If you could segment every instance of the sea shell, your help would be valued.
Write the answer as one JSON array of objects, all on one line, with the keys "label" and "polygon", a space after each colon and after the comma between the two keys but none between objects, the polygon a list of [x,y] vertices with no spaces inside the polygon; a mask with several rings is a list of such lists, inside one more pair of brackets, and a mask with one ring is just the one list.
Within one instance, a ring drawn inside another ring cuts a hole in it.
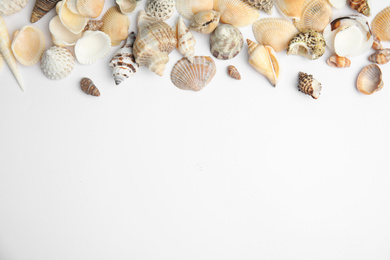
[{"label": "sea shell", "polygon": [[78,40],[75,46],[75,55],[79,63],[87,65],[92,64],[102,59],[107,55],[111,48],[110,39],[108,35],[103,32],[99,31],[85,31],[82,38]]},{"label": "sea shell", "polygon": [[71,73],[73,69],[75,64],[75,60],[73,56],[70,51],[63,47],[53,46],[45,51],[41,59],[41,68],[45,76],[50,79],[54,80],[58,80],[62,79],[66,77]]},{"label": "sea shell", "polygon": [[144,11],[140,11],[137,21],[138,31],[139,32],[133,47],[134,57],[136,58],[136,62],[141,66],[147,67],[161,77],[164,72],[166,63],[169,61],[169,55],[177,45],[176,35],[172,28],[164,22],[148,17]]},{"label": "sea shell", "polygon": [[37,22],[39,20],[45,15],[52,9],[53,9],[60,0],[36,0],[33,10],[31,15],[30,22],[33,23]]},{"label": "sea shell", "polygon": [[285,19],[281,18],[264,18],[256,21],[253,25],[253,32],[256,39],[259,44],[264,45],[268,45],[272,47],[277,53],[287,48],[289,43],[299,32],[293,24],[289,21]]},{"label": "sea shell", "polygon": [[372,31],[375,36],[381,41],[390,41],[390,6],[384,9],[377,14],[373,20],[371,24]]},{"label": "sea shell", "polygon": [[177,47],[180,53],[185,57],[192,63],[193,63],[195,52],[195,47],[196,41],[192,33],[186,26],[183,20],[182,16],[180,16],[177,21],[175,30],[177,42]]},{"label": "sea shell", "polygon": [[24,8],[29,0],[0,0],[0,15],[10,15],[20,11]]},{"label": "sea shell", "polygon": [[370,64],[363,68],[361,72],[359,74],[357,80],[357,89],[362,93],[366,95],[370,95],[382,89],[384,85],[382,78],[382,74],[381,70],[378,65],[374,64]]},{"label": "sea shell", "polygon": [[345,5],[346,7],[347,1],[348,0],[328,0],[329,2],[334,8],[339,9],[343,8]]},{"label": "sea shell", "polygon": [[171,74],[171,80],[174,85],[179,88],[185,90],[201,91],[212,79],[216,73],[216,68],[215,63],[211,57],[207,56],[194,56],[194,62],[190,63],[186,58],[183,58],[176,63],[173,68]]},{"label": "sea shell", "polygon": [[303,72],[299,72],[299,81],[298,90],[305,94],[309,95],[314,99],[318,99],[320,95],[322,88],[321,83],[319,83],[315,78],[314,80],[313,75],[307,74]]},{"label": "sea shell", "polygon": [[85,17],[97,18],[102,13],[105,1],[106,0],[77,0],[77,9],[80,14]]},{"label": "sea shell", "polygon": [[325,40],[321,33],[310,29],[301,32],[292,39],[289,44],[287,51],[287,55],[300,55],[312,60],[318,59],[320,57],[325,53],[325,47],[326,45]]},{"label": "sea shell", "polygon": [[376,50],[380,50],[383,49],[383,46],[381,42],[378,38],[374,36],[373,41],[372,48]]},{"label": "sea shell", "polygon": [[294,24],[298,30],[302,31],[306,29],[311,29],[320,32],[322,32],[327,25],[328,25],[331,20],[333,12],[330,4],[325,0],[306,0],[303,6],[303,10],[299,19],[294,19]]},{"label": "sea shell", "polygon": [[351,8],[366,16],[369,16],[370,14],[371,1],[369,0],[348,0],[348,3]]},{"label": "sea shell", "polygon": [[89,20],[86,26],[85,26],[83,31],[87,31],[88,30],[93,31],[97,31],[101,29],[104,23],[102,22],[104,21],[98,20]]},{"label": "sea shell", "polygon": [[111,44],[112,46],[116,46],[120,44],[121,42],[127,38],[129,34],[130,20],[128,16],[123,14],[119,11],[117,7],[113,7],[109,8],[104,15],[102,19],[103,23],[101,30],[109,36],[111,40]]},{"label": "sea shell", "polygon": [[201,11],[192,17],[190,25],[190,29],[200,33],[207,34],[208,34],[214,31],[214,30],[218,25],[220,18],[220,13],[212,10],[208,10],[210,11]]},{"label": "sea shell", "polygon": [[124,14],[128,14],[133,13],[139,3],[142,1],[140,0],[116,0],[116,3],[119,8],[120,11]]},{"label": "sea shell", "polygon": [[251,66],[266,77],[267,77],[270,82],[274,87],[278,83],[280,74],[280,69],[278,60],[276,56],[276,53],[271,46],[260,45],[248,39],[247,38],[249,57],[249,62]]},{"label": "sea shell", "polygon": [[241,76],[239,72],[235,66],[231,65],[230,64],[227,68],[228,72],[228,75],[233,78],[237,80],[241,80]]},{"label": "sea shell", "polygon": [[77,40],[81,38],[82,37],[82,33],[75,34],[70,31],[64,26],[60,20],[59,16],[57,15],[50,21],[49,26],[49,30],[51,34],[52,40],[55,45],[63,47],[68,46],[72,46],[76,44]]},{"label": "sea shell", "polygon": [[4,65],[4,59],[1,53],[0,54],[0,72],[1,72]]},{"label": "sea shell", "polygon": [[18,69],[16,59],[11,49],[11,42],[5,22],[4,18],[0,15],[0,54],[1,54],[11,70],[13,72],[14,76],[22,90],[24,91],[24,85],[22,81],[20,73]]},{"label": "sea shell", "polygon": [[333,55],[327,60],[327,64],[332,67],[341,68],[351,67],[350,66],[351,62],[348,58],[344,57],[341,57],[337,55]]},{"label": "sea shell", "polygon": [[245,0],[248,4],[268,14],[272,14],[272,9],[274,5],[274,0]]},{"label": "sea shell", "polygon": [[87,93],[86,94],[98,97],[100,96],[100,93],[98,89],[91,79],[87,78],[82,78],[82,80],[80,82],[80,86],[83,92]]},{"label": "sea shell", "polygon": [[15,32],[13,41],[11,45],[11,48],[14,54],[16,59],[22,64],[26,66],[31,66],[37,63],[40,59],[42,55],[45,48],[45,38],[43,33],[38,27],[31,25],[26,25],[19,30]]},{"label": "sea shell", "polygon": [[136,36],[134,32],[131,32],[124,45],[118,50],[110,61],[109,65],[112,70],[116,86],[121,83],[130,76],[136,73],[139,67],[135,60],[133,53],[133,46]]},{"label": "sea shell", "polygon": [[214,10],[221,13],[220,21],[223,23],[227,23],[236,27],[244,27],[253,24],[259,17],[259,11],[255,8],[246,3],[242,0],[214,0]]},{"label": "sea shell", "polygon": [[303,6],[306,0],[274,0],[274,3],[279,12],[284,16],[288,18],[300,19],[302,12]]},{"label": "sea shell", "polygon": [[369,55],[369,60],[375,63],[380,64],[385,64],[389,62],[390,60],[390,49],[382,49],[378,51],[370,56]]},{"label": "sea shell", "polygon": [[196,14],[201,11],[208,11],[213,9],[213,0],[176,0],[176,8],[180,15],[189,20],[191,20],[195,14]]},{"label": "sea shell", "polygon": [[57,4],[58,6],[58,14],[63,25],[74,34],[77,34],[82,32],[89,20],[90,19],[79,14],[76,14],[70,11],[66,4],[68,0],[63,0]]},{"label": "sea shell", "polygon": [[148,0],[145,7],[145,11],[148,15],[152,17],[163,21],[166,20],[172,16],[175,10],[175,0]]},{"label": "sea shell", "polygon": [[239,54],[243,47],[244,40],[240,30],[233,26],[228,24],[220,24],[214,31],[211,35],[210,40],[210,46],[211,52],[213,56],[219,59],[225,60],[233,58]]}]

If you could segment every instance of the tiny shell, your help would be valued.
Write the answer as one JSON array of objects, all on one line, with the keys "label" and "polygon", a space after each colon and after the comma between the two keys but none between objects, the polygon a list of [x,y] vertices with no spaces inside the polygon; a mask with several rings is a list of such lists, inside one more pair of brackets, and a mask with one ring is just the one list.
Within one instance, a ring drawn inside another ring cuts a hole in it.
[{"label": "tiny shell", "polygon": [[348,3],[351,8],[366,16],[369,16],[370,14],[370,9],[371,1],[367,0],[348,0]]},{"label": "tiny shell", "polygon": [[123,14],[119,11],[117,7],[113,7],[109,8],[104,15],[102,19],[103,23],[101,30],[109,36],[111,40],[111,44],[112,46],[116,46],[120,44],[123,40],[127,39],[129,33],[130,21],[128,16]]},{"label": "tiny shell", "polygon": [[180,16],[176,24],[176,28],[175,28],[177,43],[177,47],[180,53],[185,57],[192,63],[193,63],[195,52],[195,47],[196,41],[192,33],[186,26],[183,20],[182,16]]},{"label": "tiny shell", "polygon": [[78,40],[75,46],[75,55],[79,63],[87,65],[92,64],[102,59],[107,55],[111,48],[109,36],[103,32],[99,31],[85,31],[82,38]]},{"label": "tiny shell", "polygon": [[228,24],[220,24],[214,31],[211,35],[210,40],[210,44],[211,52],[213,56],[219,59],[225,60],[233,58],[239,54],[243,47],[244,40],[240,30],[233,26]]},{"label": "tiny shell", "polygon": [[300,55],[312,60],[318,59],[320,57],[325,53],[325,47],[326,45],[325,40],[321,33],[310,29],[301,32],[292,39],[289,44],[287,51],[287,55]]},{"label": "tiny shell", "polygon": [[77,0],[77,9],[80,14],[85,17],[97,18],[101,13],[102,13],[105,1],[106,0]]},{"label": "tiny shell", "polygon": [[100,93],[98,89],[91,79],[87,78],[83,78],[80,82],[80,86],[83,92],[89,95],[95,96],[98,97],[100,96]]},{"label": "tiny shell", "polygon": [[93,31],[97,31],[101,29],[104,23],[102,22],[104,21],[98,20],[89,20],[86,26],[85,26],[83,31],[87,31],[88,30]]},{"label": "tiny shell", "polygon": [[327,64],[332,67],[341,68],[343,68],[350,67],[351,63],[351,62],[348,58],[344,57],[341,57],[337,55],[333,55],[327,60]]},{"label": "tiny shell", "polygon": [[40,59],[42,55],[45,48],[45,38],[43,32],[37,27],[32,25],[28,25],[23,27],[15,33],[13,41],[11,47],[16,59],[22,64],[26,66],[32,66],[36,64]]},{"label": "tiny shell", "polygon": [[221,16],[220,19],[222,23],[226,23],[232,25],[236,27],[244,27],[252,24],[258,19],[260,14],[258,10],[252,6],[241,0],[214,0],[214,10],[220,12]]},{"label": "tiny shell", "polygon": [[376,37],[374,37],[373,41],[372,48],[376,50],[380,50],[383,49],[383,46],[380,40]]},{"label": "tiny shell", "polygon": [[380,50],[370,56],[369,55],[369,60],[375,63],[380,64],[385,64],[389,62],[390,60],[390,49],[383,49],[381,50]]},{"label": "tiny shell", "polygon": [[366,95],[370,95],[382,89],[384,85],[382,78],[382,74],[381,70],[378,65],[374,64],[370,64],[363,68],[361,72],[359,74],[357,80],[357,89],[362,93]]},{"label": "tiny shell", "polygon": [[314,80],[313,75],[307,74],[303,72],[299,72],[299,81],[298,90],[305,94],[309,95],[314,99],[318,99],[320,95],[322,88],[321,83],[319,83],[315,78]]},{"label": "tiny shell", "polygon": [[231,65],[230,65],[227,67],[228,71],[228,75],[233,78],[237,80],[241,80],[241,76],[239,72],[235,66]]},{"label": "tiny shell", "polygon": [[294,19],[294,24],[298,29],[298,30],[302,31],[306,29],[310,29],[314,30],[318,32],[322,32],[327,25],[328,25],[331,20],[333,12],[331,6],[327,0],[306,0],[303,6],[303,10],[299,19]]},{"label": "tiny shell", "polygon": [[212,10],[208,10],[210,11],[201,11],[194,15],[192,19],[191,18],[190,28],[189,26],[190,29],[200,33],[207,34],[208,34],[214,31],[214,30],[218,25],[220,18],[220,13]]},{"label": "tiny shell", "polygon": [[29,0],[0,0],[0,15],[10,15],[20,11],[24,8]]},{"label": "tiny shell", "polygon": [[63,0],[57,4],[58,6],[58,14],[63,25],[71,31],[72,33],[77,34],[82,32],[89,20],[89,18],[87,18],[79,14],[76,14],[70,11],[66,4],[68,0]]},{"label": "tiny shell", "polygon": [[50,79],[55,80],[59,80],[69,76],[73,69],[75,64],[75,60],[73,56],[70,51],[63,47],[53,46],[45,51],[42,56],[41,63],[41,68],[45,76]]},{"label": "tiny shell", "polygon": [[371,24],[372,31],[375,36],[381,41],[390,41],[390,6],[389,6],[378,13],[373,20]]},{"label": "tiny shell", "polygon": [[50,21],[49,26],[49,30],[51,34],[52,40],[55,45],[63,47],[68,46],[72,46],[76,44],[77,40],[81,38],[82,37],[82,33],[75,34],[70,31],[64,26],[60,20],[59,16],[57,15]]},{"label": "tiny shell", "polygon": [[129,14],[135,11],[135,10],[137,6],[141,1],[142,0],[116,0],[116,3],[119,8],[120,12],[124,14]]},{"label": "tiny shell", "polygon": [[213,0],[176,0],[176,8],[179,13],[180,14],[185,18],[189,20],[191,20],[195,14],[196,14],[201,11],[208,11],[213,9]]},{"label": "tiny shell", "polygon": [[53,9],[60,0],[36,0],[33,10],[31,15],[30,22],[33,23],[37,22],[39,20],[45,15],[52,9]]},{"label": "tiny shell", "polygon": [[148,15],[152,17],[163,21],[166,20],[172,16],[175,10],[175,0],[148,0],[145,7],[145,11]]},{"label": "tiny shell", "polygon": [[208,56],[194,56],[194,62],[190,63],[186,58],[183,58],[176,63],[173,68],[171,74],[171,80],[174,85],[179,88],[185,90],[201,91],[212,79],[216,73],[216,67],[214,62],[212,58]]},{"label": "tiny shell", "polygon": [[268,14],[272,14],[272,9],[274,5],[274,0],[245,0],[247,3],[256,8]]}]

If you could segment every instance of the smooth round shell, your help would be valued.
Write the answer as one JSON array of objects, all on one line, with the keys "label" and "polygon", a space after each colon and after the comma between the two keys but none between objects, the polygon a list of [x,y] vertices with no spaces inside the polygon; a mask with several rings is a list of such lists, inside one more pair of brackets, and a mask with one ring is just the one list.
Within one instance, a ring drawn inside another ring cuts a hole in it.
[{"label": "smooth round shell", "polygon": [[145,11],[149,16],[163,21],[166,20],[172,16],[175,10],[175,0],[148,0],[145,7]]},{"label": "smooth round shell", "polygon": [[29,0],[0,0],[0,15],[10,15],[16,13],[20,11],[25,7]]},{"label": "smooth round shell", "polygon": [[44,75],[50,79],[55,80],[59,80],[64,78],[68,76],[72,71],[74,67],[75,61],[73,56],[70,51],[63,47],[53,46],[44,52],[42,56],[41,63],[41,68]]},{"label": "smooth round shell", "polygon": [[210,44],[211,52],[213,56],[219,59],[225,60],[233,58],[239,54],[242,49],[244,41],[241,33],[238,29],[231,25],[227,24],[220,24],[214,31],[211,35],[210,40]]},{"label": "smooth round shell", "polygon": [[370,64],[363,68],[359,75],[357,79],[357,89],[362,93],[366,95],[370,95],[382,89],[383,87],[382,74],[381,70],[378,65],[374,64]]},{"label": "smooth round shell", "polygon": [[33,66],[38,62],[42,55],[45,48],[45,38],[43,32],[37,27],[32,25],[28,25],[23,27],[18,31],[14,37],[11,47],[16,59],[22,64],[26,66]]},{"label": "smooth round shell", "polygon": [[77,59],[79,63],[88,65],[96,62],[104,58],[108,53],[111,47],[110,40],[109,36],[103,32],[99,31],[86,31],[81,39],[78,40],[75,46],[75,54]]},{"label": "smooth round shell", "polygon": [[113,7],[109,8],[102,18],[103,24],[101,31],[105,33],[110,37],[112,46],[116,46],[120,44],[123,40],[127,39],[127,38],[129,34],[130,20],[128,16],[123,14],[119,11],[117,7]]},{"label": "smooth round shell", "polygon": [[375,36],[381,41],[390,41],[390,6],[384,9],[376,15],[371,24],[372,31]]},{"label": "smooth round shell", "polygon": [[220,22],[230,24],[237,27],[244,27],[253,24],[259,17],[259,10],[252,6],[246,3],[241,0],[214,0],[214,10],[220,12],[221,14]]},{"label": "smooth round shell", "polygon": [[189,20],[191,20],[194,15],[201,11],[212,10],[213,8],[213,0],[176,0],[176,8],[179,13],[180,14],[185,18]]},{"label": "smooth round shell", "polygon": [[64,26],[60,20],[59,16],[57,15],[50,21],[49,26],[49,30],[51,34],[53,43],[58,46],[64,47],[67,46],[72,46],[76,44],[77,40],[81,38],[83,33],[75,34],[70,31]]}]

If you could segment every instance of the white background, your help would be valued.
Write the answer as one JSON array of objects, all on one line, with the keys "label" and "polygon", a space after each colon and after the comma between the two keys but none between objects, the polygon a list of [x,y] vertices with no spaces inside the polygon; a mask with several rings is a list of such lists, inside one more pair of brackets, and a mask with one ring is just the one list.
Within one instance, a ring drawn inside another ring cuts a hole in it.
[{"label": "white background", "polygon": [[[280,84],[275,88],[248,64],[247,45],[238,56],[230,61],[216,60],[218,73],[208,86],[198,93],[178,89],[170,81],[170,71],[181,55],[175,50],[170,56],[170,61],[162,79],[145,68],[119,86],[115,86],[108,63],[118,46],[103,60],[91,66],[77,65],[69,77],[60,81],[49,80],[42,74],[39,64],[32,67],[19,66],[27,89],[23,94],[6,65],[0,75],[0,260],[67,260],[72,259],[95,260],[163,260],[236,259],[293,260],[390,259],[390,129],[389,124],[390,100],[388,64],[383,66],[385,88],[371,96],[364,96],[356,90],[355,83],[358,72],[370,62],[366,59],[371,52],[352,58],[352,67],[345,69],[330,68],[326,63],[330,50],[318,61],[311,61],[299,56],[287,56],[284,51],[278,54],[283,72]],[[310,73],[322,83],[323,89],[320,99],[316,100],[297,91],[297,75],[299,71]],[[5,18],[10,33],[28,23],[34,0],[23,11]],[[83,76],[91,77],[101,91],[101,97],[86,96],[80,89],[79,82]],[[197,41],[196,55],[209,55],[209,36],[194,33]],[[46,45],[51,46],[48,25],[54,11],[35,24],[47,35]],[[237,82],[227,76],[226,67],[232,63],[240,70],[243,79]],[[386,1],[376,0],[372,9],[374,15],[386,6]],[[355,13],[346,7],[335,12],[334,17]],[[245,38],[254,39],[250,26],[241,29]],[[144,5],[144,1],[131,18],[131,30],[135,29],[136,14]],[[173,26],[178,14],[166,21]],[[106,0],[105,10],[115,3]],[[273,16],[280,16],[275,9]]]}]

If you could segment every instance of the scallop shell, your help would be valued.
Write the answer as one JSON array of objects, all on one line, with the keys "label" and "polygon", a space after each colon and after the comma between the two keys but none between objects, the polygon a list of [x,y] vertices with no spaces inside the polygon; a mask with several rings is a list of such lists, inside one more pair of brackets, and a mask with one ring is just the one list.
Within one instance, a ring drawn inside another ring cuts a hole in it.
[{"label": "scallop shell", "polygon": [[274,0],[274,3],[279,12],[284,16],[288,18],[300,19],[302,13],[302,9],[304,4],[306,0]]},{"label": "scallop shell", "polygon": [[372,31],[375,36],[381,41],[390,41],[390,6],[384,9],[376,15],[371,24]]},{"label": "scallop shell", "polygon": [[238,55],[242,49],[244,41],[240,30],[233,26],[228,24],[221,24],[215,29],[210,38],[210,46],[212,55],[217,58],[224,60],[231,59]]},{"label": "scallop shell", "polygon": [[81,38],[83,33],[75,34],[70,31],[64,26],[60,20],[59,16],[57,15],[50,21],[49,26],[49,30],[51,34],[52,40],[55,45],[63,47],[68,46],[72,46],[76,44],[77,40]]},{"label": "scallop shell", "polygon": [[293,24],[289,21],[285,19],[281,18],[264,18],[260,19],[253,24],[253,32],[256,39],[259,44],[264,45],[269,45],[277,52],[287,49],[289,43],[299,32]]},{"label": "scallop shell", "polygon": [[105,1],[106,0],[77,0],[77,4],[76,6],[78,11],[82,16],[86,17],[97,18],[102,13]]},{"label": "scallop shell", "polygon": [[164,72],[166,64],[169,60],[168,54],[172,52],[177,45],[176,35],[172,28],[164,22],[148,17],[144,11],[140,11],[137,21],[138,29],[138,35],[134,44],[133,50],[136,61],[139,65],[147,67],[161,77]]},{"label": "scallop shell", "polygon": [[30,22],[33,23],[37,22],[39,20],[45,15],[52,9],[53,9],[60,0],[36,0],[33,10],[31,15]]},{"label": "scallop shell", "polygon": [[371,1],[367,0],[348,0],[348,3],[351,8],[355,10],[364,15],[368,16],[370,15],[371,5]]},{"label": "scallop shell", "polygon": [[311,29],[320,32],[322,32],[327,25],[328,25],[331,20],[333,12],[330,4],[325,0],[306,0],[303,6],[303,10],[299,19],[294,19],[294,25],[301,31],[307,29]]},{"label": "scallop shell", "polygon": [[228,72],[228,75],[233,78],[237,80],[241,80],[241,76],[239,72],[235,66],[231,65],[230,64],[227,68]]},{"label": "scallop shell", "polygon": [[127,39],[129,33],[130,21],[128,16],[123,14],[119,11],[117,7],[113,7],[109,8],[102,18],[103,24],[101,30],[109,36],[111,40],[111,44],[112,46],[116,46],[120,44],[123,40]]},{"label": "scallop shell", "polygon": [[208,11],[201,11],[192,17],[190,25],[190,29],[200,33],[207,34],[213,32],[218,25],[220,18],[220,13],[212,10]]},{"label": "scallop shell", "polygon": [[321,33],[310,29],[301,32],[292,39],[289,44],[287,51],[287,55],[300,55],[312,60],[318,59],[320,57],[325,53],[325,47],[326,45],[325,40]]},{"label": "scallop shell", "polygon": [[382,74],[381,70],[378,65],[374,64],[370,64],[363,68],[361,72],[359,74],[357,80],[357,89],[362,93],[366,95],[370,95],[382,89],[384,85],[382,78]]},{"label": "scallop shell", "polygon": [[24,8],[29,0],[0,0],[0,15],[10,15],[20,11]]},{"label": "scallop shell", "polygon": [[185,18],[189,20],[191,20],[195,14],[196,14],[201,11],[208,11],[213,9],[213,0],[176,0],[176,8],[179,13],[180,14]]},{"label": "scallop shell", "polygon": [[87,18],[79,14],[76,14],[70,11],[66,4],[68,0],[63,0],[57,4],[58,6],[58,14],[63,25],[74,34],[78,34],[82,32],[89,20],[89,18]]},{"label": "scallop shell", "polygon": [[83,92],[89,95],[95,96],[98,97],[100,96],[100,93],[98,89],[91,79],[87,78],[83,78],[80,82],[80,86]]},{"label": "scallop shell", "polygon": [[385,64],[389,62],[390,60],[390,49],[382,49],[378,51],[370,56],[369,55],[369,60],[375,63],[380,64]]},{"label": "scallop shell", "polygon": [[315,79],[314,79],[313,75],[307,74],[303,72],[299,72],[299,81],[298,90],[301,91],[301,92],[311,96],[312,98],[317,99],[319,98],[322,88],[321,83],[320,83]]},{"label": "scallop shell", "polygon": [[216,73],[216,68],[215,63],[211,57],[207,56],[194,56],[194,62],[190,63],[186,58],[183,58],[176,63],[172,70],[171,75],[171,80],[174,85],[179,88],[185,90],[201,91],[212,79]]},{"label": "scallop shell", "polygon": [[11,42],[5,22],[4,18],[0,15],[0,53],[3,57],[6,62],[13,73],[14,76],[22,90],[24,91],[24,85],[21,79],[21,76],[17,66],[16,58],[12,52],[11,47]]},{"label": "scallop shell", "polygon": [[177,21],[175,30],[177,42],[177,47],[180,53],[185,57],[192,63],[193,63],[195,51],[195,47],[196,41],[193,35],[189,29],[186,26],[183,20],[182,16],[180,16]]},{"label": "scallop shell", "polygon": [[41,68],[45,76],[50,79],[55,80],[59,80],[69,76],[73,69],[75,64],[75,60],[73,56],[70,51],[63,47],[53,46],[45,51],[42,56],[41,63]]},{"label": "scallop shell", "polygon": [[116,0],[116,3],[121,13],[125,14],[129,14],[133,12],[141,1],[142,0]]},{"label": "scallop shell", "polygon": [[110,61],[109,65],[112,70],[116,86],[121,83],[130,76],[136,73],[139,67],[135,60],[133,53],[133,46],[136,36],[134,32],[132,32],[123,46],[115,53],[114,57]]},{"label": "scallop shell", "polygon": [[272,13],[272,9],[274,5],[274,0],[245,0],[248,4],[266,13],[271,15]]},{"label": "scallop shell", "polygon": [[45,48],[45,38],[43,32],[37,27],[32,25],[28,25],[23,27],[18,31],[15,32],[13,41],[11,47],[16,59],[22,64],[26,66],[32,66],[36,64],[40,59],[42,55]]},{"label": "scallop shell", "polygon": [[145,7],[146,14],[152,17],[163,21],[166,20],[172,16],[175,10],[175,0],[148,0]]},{"label": "scallop shell", "polygon": [[276,56],[276,53],[271,46],[260,45],[248,39],[247,38],[249,57],[249,62],[251,66],[266,77],[267,77],[270,82],[274,87],[278,83],[280,74],[280,69],[278,60]]},{"label": "scallop shell", "polygon": [[221,13],[220,22],[225,23],[232,25],[236,27],[244,27],[253,24],[259,17],[259,11],[255,8],[246,3],[241,0],[214,0],[214,10]]},{"label": "scallop shell", "polygon": [[75,46],[75,55],[79,63],[87,65],[92,64],[102,59],[107,55],[111,48],[110,39],[108,35],[103,32],[99,31],[85,31],[82,38],[78,40]]},{"label": "scallop shell", "polygon": [[85,26],[83,31],[87,31],[88,30],[93,31],[97,31],[101,29],[104,23],[102,22],[104,21],[98,20],[89,20],[86,26]]},{"label": "scallop shell", "polygon": [[350,67],[351,63],[351,62],[348,58],[344,57],[341,57],[337,55],[333,55],[327,60],[327,64],[332,67],[339,68],[343,68]]}]

